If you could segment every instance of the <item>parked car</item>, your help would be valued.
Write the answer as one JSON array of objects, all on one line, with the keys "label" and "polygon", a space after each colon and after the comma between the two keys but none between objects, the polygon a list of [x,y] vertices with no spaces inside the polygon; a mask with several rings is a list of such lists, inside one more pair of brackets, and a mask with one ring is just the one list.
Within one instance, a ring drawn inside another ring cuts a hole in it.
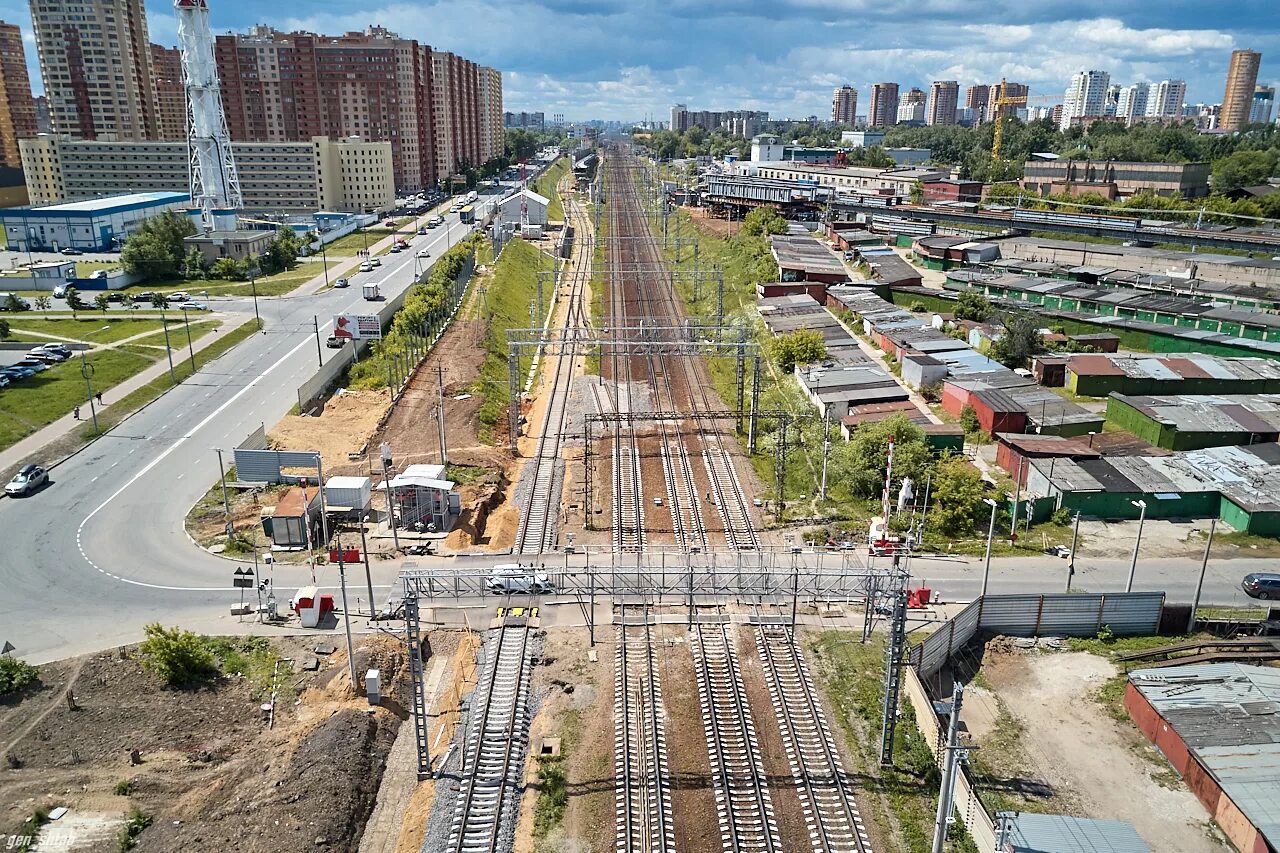
[{"label": "parked car", "polygon": [[28,464],[20,468],[13,478],[5,487],[5,493],[11,496],[27,495],[44,485],[48,484],[48,474],[40,465]]},{"label": "parked car", "polygon": [[37,349],[32,351],[27,354],[26,359],[34,359],[46,364],[54,364],[66,361],[67,357],[58,353],[51,352]]},{"label": "parked car", "polygon": [[9,377],[0,374],[0,389],[7,387],[10,383]]},{"label": "parked car", "polygon": [[20,381],[34,375],[37,371],[30,368],[13,365],[4,368],[0,368],[0,374],[8,378],[12,382]]},{"label": "parked car", "polygon": [[153,291],[143,291],[132,295],[132,297],[135,303],[141,302],[145,303],[149,303],[154,299],[157,294]]},{"label": "parked car", "polygon": [[395,220],[388,220],[384,221],[383,226],[389,228],[395,228],[396,224]]},{"label": "parked car", "polygon": [[167,295],[168,300],[171,302],[184,302],[190,299],[190,297],[188,293],[184,291],[175,291]]},{"label": "parked car", "polygon": [[48,369],[48,364],[38,359],[30,357],[27,357],[15,363],[11,366],[22,368],[31,368],[36,372],[44,371]]},{"label": "parked car", "polygon": [[371,272],[373,268],[372,262],[367,261],[361,263],[359,267],[359,272]]},{"label": "parked car", "polygon": [[329,348],[339,348],[343,347],[349,338],[334,336],[330,335],[326,340],[326,346]]},{"label": "parked car", "polygon": [[343,277],[335,280],[333,286],[340,289],[349,287],[350,283],[348,278]]},{"label": "parked car", "polygon": [[208,306],[203,303],[192,301],[186,301],[180,306],[181,310],[186,310],[205,311],[209,310]]},{"label": "parked car", "polygon": [[58,285],[53,288],[52,297],[60,299],[65,298],[66,290],[66,285]]},{"label": "parked car", "polygon": [[0,292],[0,311],[26,311],[31,309],[31,302],[10,292]]},{"label": "parked car", "polygon": [[105,269],[99,269],[94,271],[90,274],[89,279],[94,280],[102,280],[108,278],[108,271]]},{"label": "parked car", "polygon": [[59,343],[46,343],[32,349],[32,353],[37,349],[42,351],[60,354],[69,359],[73,355],[73,351],[67,344]]},{"label": "parked car", "polygon": [[507,594],[516,593],[539,594],[554,592],[554,587],[546,573],[535,570],[532,566],[526,567],[515,564],[495,565],[487,580],[488,590],[495,594]]},{"label": "parked car", "polygon": [[77,256],[83,254],[81,251],[73,247],[67,247],[61,250],[61,254],[67,256]]},{"label": "parked car", "polygon": [[1263,600],[1274,599],[1280,599],[1280,573],[1259,572],[1247,574],[1242,581],[1242,590],[1250,597]]},{"label": "parked car", "polygon": [[107,293],[107,300],[112,303],[124,303],[124,294],[118,291],[111,291]]},{"label": "parked car", "polygon": [[381,263],[380,259],[376,257],[372,257],[368,263],[375,267],[380,267]]}]

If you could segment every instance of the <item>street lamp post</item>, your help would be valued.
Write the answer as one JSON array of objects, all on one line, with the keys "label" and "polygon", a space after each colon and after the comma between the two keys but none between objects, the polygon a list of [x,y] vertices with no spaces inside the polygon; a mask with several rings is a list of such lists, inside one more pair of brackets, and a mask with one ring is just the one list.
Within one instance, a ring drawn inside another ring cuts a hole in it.
[{"label": "street lamp post", "polygon": [[1132,592],[1134,583],[1143,527],[1147,506],[1144,500],[1131,501],[1132,505],[1140,509],[1139,525],[1132,558],[1130,570],[1126,587],[1126,592]]},{"label": "street lamp post", "polygon": [[251,288],[255,314],[255,320],[257,329],[262,331],[262,323],[260,318],[258,302],[258,295],[256,289],[256,276],[262,272],[256,264],[251,264],[248,271],[251,281]]},{"label": "street lamp post", "polygon": [[1191,634],[1195,629],[1196,614],[1201,596],[1204,581],[1216,527],[1217,519],[1212,519],[1205,548],[1199,577],[1187,624],[1187,634]]},{"label": "street lamp post", "polygon": [[193,375],[197,369],[194,357],[194,352],[190,328],[188,310],[184,307],[180,307],[184,320],[184,324],[189,347],[189,356]]},{"label": "street lamp post", "polygon": [[1077,511],[1074,518],[1072,542],[1068,559],[1068,574],[1065,591],[1069,593],[1071,589],[1071,585],[1075,571],[1075,561],[1081,512]]},{"label": "street lamp post", "polygon": [[994,532],[995,521],[998,505],[996,501],[987,497],[983,502],[990,505],[991,509],[989,529],[986,546],[984,571],[980,596],[985,596],[987,592],[991,560],[992,543]]},{"label": "street lamp post", "polygon": [[87,397],[92,419],[95,435],[100,432],[96,415],[96,410],[94,400],[94,394],[91,383],[91,377],[94,371],[94,367],[88,363],[83,350],[81,353],[81,371],[86,383]]},{"label": "street lamp post", "polygon": [[372,586],[368,551],[366,537],[366,526],[369,521],[369,515],[361,516],[360,525],[361,547],[365,570],[367,587],[370,600],[370,611],[371,619],[377,619],[377,614]]}]

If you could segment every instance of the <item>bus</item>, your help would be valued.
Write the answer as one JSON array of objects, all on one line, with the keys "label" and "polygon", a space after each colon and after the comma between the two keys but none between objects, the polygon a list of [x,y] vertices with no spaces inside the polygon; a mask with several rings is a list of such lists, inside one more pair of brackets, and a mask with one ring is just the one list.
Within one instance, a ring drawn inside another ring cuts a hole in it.
[{"label": "bus", "polygon": [[464,223],[475,223],[475,210],[473,205],[465,205],[459,213],[460,222]]}]

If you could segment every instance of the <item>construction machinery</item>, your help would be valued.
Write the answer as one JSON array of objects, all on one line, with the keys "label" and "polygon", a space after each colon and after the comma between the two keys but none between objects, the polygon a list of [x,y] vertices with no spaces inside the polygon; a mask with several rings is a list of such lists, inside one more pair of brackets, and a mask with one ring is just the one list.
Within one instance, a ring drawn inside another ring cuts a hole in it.
[{"label": "construction machinery", "polygon": [[993,161],[1001,159],[1002,139],[1005,115],[1004,107],[1025,107],[1031,102],[1046,103],[1053,100],[1050,96],[1042,96],[1030,97],[1025,94],[1015,95],[1009,94],[1009,86],[1004,78],[996,87],[990,102],[990,107],[994,122],[992,152]]}]

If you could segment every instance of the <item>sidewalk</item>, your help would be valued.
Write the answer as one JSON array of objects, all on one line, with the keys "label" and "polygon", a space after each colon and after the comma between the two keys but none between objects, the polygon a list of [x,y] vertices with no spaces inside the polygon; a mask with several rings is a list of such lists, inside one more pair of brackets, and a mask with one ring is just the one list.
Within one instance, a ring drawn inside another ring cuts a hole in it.
[{"label": "sidewalk", "polygon": [[[29,461],[52,442],[69,434],[90,421],[87,403],[82,408],[82,418],[77,420],[69,413],[34,432],[10,447],[0,452],[0,472]],[[162,355],[158,361],[131,377],[109,388],[102,390],[108,401],[96,408],[99,413],[112,410],[112,400],[117,401],[159,377],[167,374],[169,367],[167,358]],[[220,332],[212,331],[193,341],[193,350],[201,351],[218,340]],[[249,317],[239,314],[226,314],[224,328],[229,331],[243,323]],[[125,342],[121,341],[110,345],[104,345],[100,349],[108,349]],[[47,466],[55,463],[50,460],[41,460]],[[175,363],[180,352],[175,348]],[[151,335],[154,331],[145,334]]]}]

